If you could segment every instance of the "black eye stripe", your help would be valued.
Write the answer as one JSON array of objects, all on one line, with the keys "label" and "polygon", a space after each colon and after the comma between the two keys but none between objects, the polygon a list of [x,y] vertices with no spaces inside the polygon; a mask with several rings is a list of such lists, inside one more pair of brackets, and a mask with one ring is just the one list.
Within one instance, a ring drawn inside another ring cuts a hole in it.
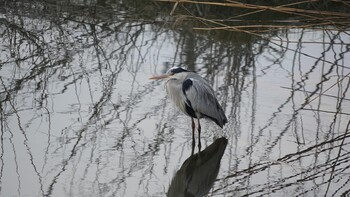
[{"label": "black eye stripe", "polygon": [[180,67],[175,67],[177,68],[173,68],[169,70],[169,73],[174,74],[180,73],[183,72],[191,72]]}]

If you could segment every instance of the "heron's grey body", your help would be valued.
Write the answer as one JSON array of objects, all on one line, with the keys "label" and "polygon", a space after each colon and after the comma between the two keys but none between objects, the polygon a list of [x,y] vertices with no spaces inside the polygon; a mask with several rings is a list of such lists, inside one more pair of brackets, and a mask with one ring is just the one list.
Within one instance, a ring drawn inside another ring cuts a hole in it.
[{"label": "heron's grey body", "polygon": [[201,130],[200,119],[205,118],[209,119],[213,121],[222,128],[227,122],[227,119],[224,112],[222,108],[216,99],[215,94],[209,83],[203,78],[199,75],[194,72],[190,71],[177,67],[173,67],[164,75],[151,77],[150,79],[159,79],[168,78],[165,85],[168,93],[174,102],[177,107],[186,114],[191,117],[192,123],[192,155],[194,150],[195,142],[195,125],[194,118],[198,119],[198,137],[199,141],[198,145],[200,151],[201,145],[200,138]]},{"label": "heron's grey body", "polygon": [[224,112],[222,108],[218,102],[215,96],[215,92],[207,81],[199,75],[193,72],[189,71],[179,68],[174,67],[167,72],[174,75],[166,81],[166,88],[168,93],[176,105],[179,109],[190,117],[199,119],[204,117],[213,121],[222,128],[227,122],[227,119]]}]

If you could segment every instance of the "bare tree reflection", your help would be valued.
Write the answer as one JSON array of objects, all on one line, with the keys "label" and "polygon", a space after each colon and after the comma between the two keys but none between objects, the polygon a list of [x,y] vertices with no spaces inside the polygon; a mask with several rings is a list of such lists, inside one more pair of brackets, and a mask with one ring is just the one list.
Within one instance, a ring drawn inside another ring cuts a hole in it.
[{"label": "bare tree reflection", "polygon": [[[166,192],[160,190],[167,186],[172,176],[172,169],[183,161],[189,150],[190,139],[187,135],[184,121],[162,93],[162,83],[147,81],[150,74],[164,70],[171,66],[184,66],[197,71],[212,84],[223,107],[230,120],[225,130],[229,141],[220,171],[222,178],[215,180],[212,195],[240,196],[279,195],[289,191],[292,196],[347,195],[349,191],[349,108],[349,33],[341,15],[334,25],[329,23],[330,17],[306,20],[290,18],[281,14],[273,15],[266,13],[257,16],[245,10],[236,11],[202,5],[192,6],[181,4],[175,9],[173,18],[169,16],[174,4],[139,1],[42,1],[0,1],[0,130],[0,196],[132,196],[133,192],[150,196],[164,196]],[[204,135],[205,145],[215,134],[213,126],[207,123]],[[330,26],[317,28],[317,21],[327,22]],[[255,28],[265,18],[262,25],[270,25],[271,29],[265,27]],[[212,29],[214,25],[225,25],[218,31]],[[228,13],[237,15],[226,19]],[[243,14],[250,17],[239,20]],[[191,158],[200,158],[203,152]],[[299,26],[291,28],[292,23]]]}]

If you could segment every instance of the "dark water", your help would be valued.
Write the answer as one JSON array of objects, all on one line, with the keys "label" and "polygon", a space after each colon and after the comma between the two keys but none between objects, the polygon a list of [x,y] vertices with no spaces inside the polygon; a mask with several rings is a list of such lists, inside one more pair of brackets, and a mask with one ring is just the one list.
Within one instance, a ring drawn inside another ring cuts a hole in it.
[{"label": "dark water", "polygon": [[[0,164],[0,196],[164,196],[170,191],[188,186],[189,191],[206,193],[210,196],[345,196],[350,194],[350,134],[349,130],[350,104],[349,86],[350,82],[350,32],[346,26],[307,27],[263,29],[254,33],[243,31],[210,31],[192,29],[198,26],[199,22],[181,18],[181,5],[173,18],[169,16],[172,6],[155,3],[143,3],[139,1],[97,2],[78,1],[60,2],[49,1],[21,2],[1,2],[0,15],[0,113],[1,131]],[[202,120],[202,146],[204,151],[191,157],[191,120],[175,108],[167,96],[162,82],[148,80],[151,76],[165,72],[170,66],[180,66],[195,70],[212,84],[229,120],[223,131],[211,121]],[[193,9],[200,15],[204,8],[199,6]],[[181,180],[177,186],[173,180]]]}]

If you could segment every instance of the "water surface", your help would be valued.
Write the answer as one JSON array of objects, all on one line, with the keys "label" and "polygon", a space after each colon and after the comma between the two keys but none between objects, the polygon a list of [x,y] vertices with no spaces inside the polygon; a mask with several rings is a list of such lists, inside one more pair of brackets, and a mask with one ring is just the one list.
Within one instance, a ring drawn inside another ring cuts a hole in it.
[{"label": "water surface", "polygon": [[203,150],[223,136],[228,140],[218,166],[219,171],[207,196],[349,196],[350,188],[349,133],[350,101],[349,85],[350,81],[350,38],[348,29],[331,26],[316,28],[288,28],[264,30],[258,33],[223,31],[196,30],[199,21],[181,21],[181,17],[169,16],[172,6],[160,3],[120,2],[88,2],[72,1],[61,3],[46,1],[22,2],[3,2],[0,11],[0,112],[1,127],[0,170],[0,196],[165,196],[176,173],[191,155],[191,120],[177,109],[166,95],[163,81],[149,81],[150,76],[163,73],[172,66],[179,66],[196,71],[211,83],[229,120],[223,130],[208,120],[202,120],[202,144]]}]

